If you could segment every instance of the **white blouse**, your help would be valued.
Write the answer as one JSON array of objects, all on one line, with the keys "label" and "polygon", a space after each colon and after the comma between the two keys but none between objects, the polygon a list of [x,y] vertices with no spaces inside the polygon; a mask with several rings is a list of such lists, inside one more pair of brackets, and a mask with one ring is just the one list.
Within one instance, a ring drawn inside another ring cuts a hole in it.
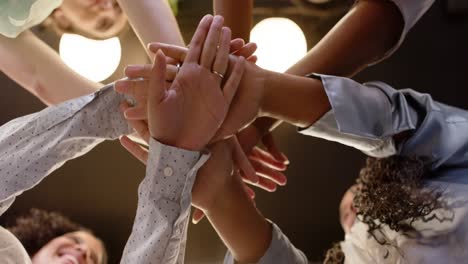
[{"label": "white blouse", "polygon": [[0,0],[0,34],[10,38],[15,38],[22,32],[44,21],[52,12],[55,9],[61,5],[62,0]]}]

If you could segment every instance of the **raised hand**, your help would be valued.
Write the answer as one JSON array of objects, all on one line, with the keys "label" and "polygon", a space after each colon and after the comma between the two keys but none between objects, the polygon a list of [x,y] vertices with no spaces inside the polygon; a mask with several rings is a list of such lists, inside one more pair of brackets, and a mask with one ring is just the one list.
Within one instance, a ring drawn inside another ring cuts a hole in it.
[{"label": "raised hand", "polygon": [[[216,140],[229,137],[241,130],[250,124],[260,115],[262,99],[264,95],[265,83],[268,78],[270,72],[257,67],[253,62],[257,59],[253,56],[249,56],[249,62],[245,64],[245,70],[242,78],[226,119],[217,134]],[[167,57],[184,61],[187,55],[187,49],[182,47],[159,43],[153,43],[149,45],[150,50],[154,52],[161,49],[165,53]],[[233,54],[241,55],[250,51],[254,52],[257,46],[253,44],[248,44],[241,50]],[[231,55],[229,60],[230,62],[230,67],[225,75],[229,77],[232,72],[233,66],[240,57]],[[144,67],[139,69],[131,69],[130,72],[139,71],[139,76],[145,71]],[[137,75],[132,74],[132,77],[139,77]]]},{"label": "raised hand", "polygon": [[[289,162],[285,155],[278,150],[272,136],[269,131],[270,126],[268,122],[264,122],[261,118],[238,134],[238,139],[244,151],[248,156],[258,175],[258,181],[252,179],[251,175],[245,172],[245,168],[241,168],[244,181],[268,191],[275,191],[278,185],[282,186],[286,184],[286,178],[282,172],[286,169]],[[151,65],[137,65],[126,67],[125,74],[133,80],[122,81],[126,83],[126,88],[116,85],[118,91],[135,97],[147,93],[148,79],[151,75]],[[133,107],[125,107],[124,112],[129,119],[133,126],[143,138],[149,138],[145,123],[137,120],[146,118],[146,105],[138,105]],[[255,62],[257,58],[253,54],[257,48],[254,43],[244,44],[244,40],[236,39],[231,42],[231,54],[242,56],[251,62]],[[162,50],[165,54],[183,61],[188,51],[187,48],[168,44],[154,43],[148,46],[153,51]],[[166,74],[166,78],[173,79],[175,75],[175,71],[174,67],[168,67],[168,72],[174,71],[170,74]],[[231,68],[235,65],[237,58],[231,55],[229,64]],[[261,141],[266,149],[266,151],[254,146]]]},{"label": "raised hand", "polygon": [[223,27],[223,17],[206,16],[201,22],[195,33],[183,65],[170,87],[166,90],[166,57],[162,51],[157,51],[149,83],[148,100],[148,123],[151,136],[166,144],[190,150],[201,150],[211,141],[225,118],[242,76],[244,69],[244,60],[239,59],[221,90],[221,85],[223,80],[219,77],[226,73],[228,65],[230,39],[231,35],[229,28]]}]

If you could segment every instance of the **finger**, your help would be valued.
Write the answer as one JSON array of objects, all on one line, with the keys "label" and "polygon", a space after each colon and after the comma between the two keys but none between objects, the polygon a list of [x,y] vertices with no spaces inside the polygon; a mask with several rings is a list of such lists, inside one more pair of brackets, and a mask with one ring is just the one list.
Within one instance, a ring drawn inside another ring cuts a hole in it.
[{"label": "finger", "polygon": [[201,21],[190,43],[190,47],[186,58],[184,62],[187,63],[199,63],[206,37],[207,37],[209,31],[214,19],[211,15],[206,15]]},{"label": "finger", "polygon": [[246,45],[239,50],[234,53],[233,55],[240,56],[247,58],[253,55],[257,49],[259,47],[255,44],[257,43],[247,43]]},{"label": "finger", "polygon": [[[141,120],[131,120],[127,119],[127,121],[133,128],[142,139],[148,144],[149,144],[150,135],[147,123],[145,121]],[[124,101],[120,105],[120,111],[124,113],[129,109],[131,108],[128,103]]]},{"label": "finger", "polygon": [[221,40],[219,44],[219,48],[216,55],[215,61],[214,61],[212,69],[217,72],[223,75],[226,73],[228,65],[229,59],[230,40],[231,38],[231,31],[228,27],[223,27],[222,30],[221,36]]},{"label": "finger", "polygon": [[177,63],[184,62],[187,55],[188,50],[187,48],[169,44],[161,43],[151,43],[149,46],[149,50],[154,53],[155,53],[160,50],[162,50],[166,56],[168,61],[176,61]]},{"label": "finger", "polygon": [[254,160],[250,160],[252,165],[253,166],[255,170],[257,175],[261,178],[270,180],[276,184],[282,186],[286,185],[287,181],[287,179],[285,175],[279,171],[273,169],[260,162]]},{"label": "finger", "polygon": [[169,58],[165,52],[166,56],[166,63],[167,65],[171,65],[175,66],[180,63],[180,61],[170,57]]},{"label": "finger", "polygon": [[253,189],[248,186],[245,182],[242,182],[244,189],[249,197],[252,199],[255,199],[255,193]]},{"label": "finger", "polygon": [[143,120],[148,119],[148,113],[147,104],[145,103],[134,107],[130,107],[124,111],[124,117],[128,120]]},{"label": "finger", "polygon": [[178,66],[166,64],[166,81],[170,82],[174,80],[177,75],[180,65],[178,68]]},{"label": "finger", "polygon": [[283,162],[281,161],[277,161],[277,159],[273,157],[270,153],[258,147],[254,147],[251,151],[249,155],[249,159],[254,160],[261,162],[266,165],[273,169],[280,171],[284,171],[287,169],[287,165]]},{"label": "finger", "polygon": [[193,224],[197,224],[203,219],[205,215],[204,212],[197,208],[195,208],[192,216],[192,222]]},{"label": "finger", "polygon": [[267,148],[268,152],[278,161],[282,162],[287,165],[288,163],[289,165],[289,160],[284,153],[281,152],[277,146],[277,145],[272,134],[270,133],[268,133],[262,137],[262,141],[263,145]]},{"label": "finger", "polygon": [[277,188],[277,184],[272,181],[269,179],[260,177],[258,182],[254,183],[245,178],[241,175],[244,182],[250,185],[255,186],[269,192],[275,192]]},{"label": "finger", "polygon": [[231,40],[230,45],[230,53],[236,52],[236,51],[240,49],[245,45],[245,41],[241,38],[238,38]]},{"label": "finger", "polygon": [[257,182],[259,179],[254,168],[247,157],[246,156],[242,148],[239,144],[236,137],[233,137],[233,138],[229,140],[232,142],[233,146],[233,160],[238,168],[240,169],[245,178],[249,179],[252,182]]},{"label": "finger", "polygon": [[125,67],[124,72],[125,76],[126,76],[131,79],[142,78],[149,79],[151,75],[152,65],[153,64],[145,64],[143,65],[127,65],[129,66]]},{"label": "finger", "polygon": [[277,189],[277,184],[271,180],[266,178],[260,178],[259,182],[255,185],[258,187],[266,191],[271,192],[275,192]]},{"label": "finger", "polygon": [[[165,96],[166,86],[165,75],[166,77],[166,58],[164,53],[159,50],[156,54],[149,83],[148,100],[148,105],[147,109],[148,113],[148,117],[153,115],[150,115],[151,111],[156,111],[157,107],[164,97]],[[150,123],[153,120],[149,120]]]},{"label": "finger", "polygon": [[256,64],[258,60],[258,57],[255,55],[248,57],[246,60],[249,62]]},{"label": "finger", "polygon": [[229,77],[224,86],[223,91],[226,101],[230,104],[235,95],[243,75],[245,67],[245,59],[241,57],[239,57]]},{"label": "finger", "polygon": [[201,54],[200,63],[201,66],[207,69],[212,70],[213,65],[218,51],[218,47],[220,43],[222,32],[224,22],[224,18],[220,16],[215,16],[210,28],[207,36],[205,41],[203,45],[203,49]]},{"label": "finger", "polygon": [[120,138],[120,142],[123,147],[135,157],[139,160],[146,165],[148,158],[148,150],[147,150],[138,144],[129,139],[127,136],[124,136]]},{"label": "finger", "polygon": [[120,80],[116,82],[115,82],[114,86],[115,90],[119,93],[128,95],[133,97],[134,98],[138,98],[145,97],[147,96],[149,80],[139,79],[137,80]]}]

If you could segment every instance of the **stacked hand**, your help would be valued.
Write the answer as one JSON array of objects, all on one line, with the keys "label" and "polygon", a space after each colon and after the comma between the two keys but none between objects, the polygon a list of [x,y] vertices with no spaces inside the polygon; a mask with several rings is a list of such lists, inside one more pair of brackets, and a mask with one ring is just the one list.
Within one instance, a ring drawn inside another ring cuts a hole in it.
[{"label": "stacked hand", "polygon": [[[122,81],[116,84],[116,90],[133,96],[138,104],[132,107],[124,103],[122,109],[129,121],[144,140],[148,141],[150,136],[166,144],[190,150],[201,150],[214,140],[216,132],[219,138],[228,136],[254,120],[257,114],[261,89],[247,89],[247,87],[256,87],[264,81],[265,75],[252,63],[244,63],[244,58],[228,55],[236,50],[238,55],[243,55],[253,62],[257,59],[251,56],[256,47],[252,44],[244,45],[243,41],[237,40],[230,41],[231,35],[229,28],[223,27],[223,18],[207,16],[201,21],[188,49],[164,44],[151,44],[150,49],[157,54],[153,65],[127,67],[126,73],[132,80]],[[210,147],[214,160],[220,159],[217,153],[231,153],[230,157],[241,170],[245,180],[273,192],[277,184],[284,185],[287,178],[280,172],[286,169],[287,160],[277,149],[268,131],[252,125],[241,134],[244,150],[249,154],[254,170],[235,139],[231,139],[227,142],[221,142]],[[193,192],[194,205],[204,210],[208,201],[213,199],[212,190],[223,190],[212,185],[215,183],[222,183],[223,179],[231,177],[232,165],[222,166],[208,161],[203,170],[211,173],[199,173]],[[147,150],[124,137],[121,142],[131,153],[144,162],[147,158]],[[244,97],[253,98],[252,105],[245,116],[238,118],[239,114],[243,114],[240,104]],[[263,136],[270,153],[254,147]],[[184,63],[180,69],[173,65],[168,65],[166,61]],[[198,210],[194,218],[199,218],[203,215]],[[245,188],[253,197],[253,191],[247,187]],[[212,182],[212,184],[200,184],[200,182]],[[249,69],[243,76],[245,66]],[[237,105],[230,106],[233,99]],[[223,123],[226,128],[220,129]]]}]

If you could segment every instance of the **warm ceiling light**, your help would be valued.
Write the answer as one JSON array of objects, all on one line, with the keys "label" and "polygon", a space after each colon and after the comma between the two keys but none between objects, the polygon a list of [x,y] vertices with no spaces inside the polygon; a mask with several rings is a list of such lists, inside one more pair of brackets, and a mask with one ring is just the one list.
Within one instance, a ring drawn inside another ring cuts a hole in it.
[{"label": "warm ceiling light", "polygon": [[296,23],[289,19],[285,18],[268,18],[258,23],[252,30],[250,40],[258,44],[258,49],[256,53],[258,57],[257,65],[266,69],[279,72],[283,72],[293,65],[307,53],[307,44],[305,36],[302,30]]},{"label": "warm ceiling light", "polygon": [[85,77],[93,81],[99,82],[106,79],[112,75],[120,64],[121,56],[121,45],[117,36],[106,40],[97,40],[89,39],[79,35],[73,34],[63,34],[60,41],[59,51],[61,57],[66,64],[75,71]]}]

